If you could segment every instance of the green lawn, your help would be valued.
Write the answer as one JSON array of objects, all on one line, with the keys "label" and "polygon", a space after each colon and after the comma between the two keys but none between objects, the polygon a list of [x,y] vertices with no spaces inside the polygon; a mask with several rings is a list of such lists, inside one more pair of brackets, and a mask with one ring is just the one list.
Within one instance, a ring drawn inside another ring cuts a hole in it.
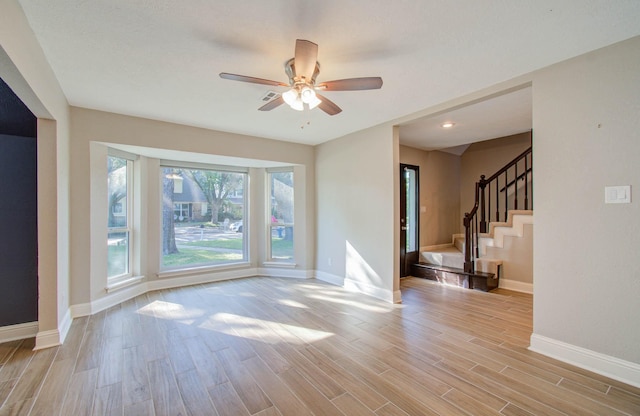
[{"label": "green lawn", "polygon": [[239,238],[237,239],[229,239],[221,238],[214,240],[209,240],[195,241],[184,243],[184,245],[192,246],[205,247],[217,248],[232,249],[242,250],[243,246],[243,240]]},{"label": "green lawn", "polygon": [[109,277],[117,276],[125,274],[127,270],[127,260],[128,252],[127,254],[128,247],[125,245],[108,245],[108,268],[107,272]]},{"label": "green lawn", "polygon": [[293,240],[286,240],[282,238],[273,238],[271,243],[272,247],[272,258],[278,258],[282,259],[287,258],[293,258]]},{"label": "green lawn", "polygon": [[[179,253],[162,256],[162,264],[169,267],[184,266],[204,264],[217,264],[241,261],[243,258],[242,254],[243,242],[242,238],[232,239],[223,239],[199,241],[184,243],[191,248],[182,247]],[[126,246],[108,246],[108,276],[112,276],[123,274],[126,270]],[[293,241],[280,238],[272,238],[272,256],[275,258],[293,258]],[[203,249],[199,249],[196,247],[230,249],[239,251],[236,253],[220,252]]]},{"label": "green lawn", "polygon": [[182,266],[204,264],[232,262],[242,261],[242,253],[227,253],[204,250],[181,248],[179,253],[162,256],[162,261],[164,266]]}]

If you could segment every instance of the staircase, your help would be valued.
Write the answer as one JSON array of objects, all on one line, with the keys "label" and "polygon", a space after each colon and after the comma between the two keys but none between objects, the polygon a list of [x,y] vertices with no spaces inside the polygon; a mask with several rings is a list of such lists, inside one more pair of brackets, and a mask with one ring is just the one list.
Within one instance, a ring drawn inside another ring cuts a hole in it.
[{"label": "staircase", "polygon": [[482,175],[475,187],[475,202],[471,211],[465,214],[463,221],[465,230],[464,234],[454,234],[450,244],[427,247],[420,255],[420,261],[412,266],[411,272],[413,276],[426,278],[444,283],[472,289],[488,291],[498,287],[503,268],[503,260],[487,257],[487,247],[504,248],[504,236],[524,236],[524,225],[533,223],[532,147],[525,151],[488,178]]},{"label": "staircase", "polygon": [[441,283],[485,291],[489,291],[499,286],[499,280],[503,272],[503,260],[496,258],[487,257],[487,247],[504,249],[505,237],[523,237],[525,225],[533,223],[533,210],[509,210],[506,221],[489,223],[489,233],[481,233],[477,236],[479,244],[479,256],[474,259],[474,271],[465,271],[464,267],[465,259],[465,234],[454,234],[450,244],[425,247],[420,254],[420,262],[413,265],[412,275],[437,281]]}]

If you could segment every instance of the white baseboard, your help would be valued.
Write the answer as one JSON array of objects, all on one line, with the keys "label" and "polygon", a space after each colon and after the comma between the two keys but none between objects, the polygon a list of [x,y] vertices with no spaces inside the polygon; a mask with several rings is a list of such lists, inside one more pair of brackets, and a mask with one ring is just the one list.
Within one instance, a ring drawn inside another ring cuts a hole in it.
[{"label": "white baseboard", "polygon": [[500,278],[499,283],[499,288],[520,292],[524,293],[533,294],[533,284]]},{"label": "white baseboard", "polygon": [[60,343],[63,343],[70,329],[72,321],[71,310],[69,309],[68,308],[62,320],[59,324],[59,328],[58,328],[60,335]]},{"label": "white baseboard", "polygon": [[38,321],[26,323],[11,325],[0,327],[0,343],[6,342],[33,337],[37,335],[39,327],[38,326]]},{"label": "white baseboard", "polygon": [[160,290],[219,281],[250,277],[261,276],[295,278],[309,279],[313,277],[313,271],[278,268],[247,268],[245,269],[233,269],[220,272],[196,274],[176,277],[163,278],[151,281],[144,281],[109,293],[105,296],[89,303],[78,304],[70,306],[70,314],[72,318],[91,315],[107,309],[125,301],[148,292],[156,290]]},{"label": "white baseboard", "polygon": [[55,330],[40,331],[37,333],[34,351],[61,345],[62,341],[61,340],[60,333],[58,329],[53,329]]},{"label": "white baseboard", "polygon": [[315,272],[315,278],[324,282],[338,286],[343,286],[344,284],[344,277],[343,277],[329,273],[317,270]]},{"label": "white baseboard", "polygon": [[393,303],[398,304],[402,303],[401,291],[400,290],[396,290],[393,294]]},{"label": "white baseboard", "polygon": [[344,283],[344,288],[351,291],[360,293],[385,301],[390,303],[394,303],[394,292],[390,290],[383,289],[363,282],[357,281],[351,279],[345,278]]},{"label": "white baseboard", "polygon": [[262,267],[257,270],[257,274],[261,276],[274,277],[292,278],[301,279],[308,279],[313,278],[313,270],[307,270],[295,269],[284,267]]},{"label": "white baseboard", "polygon": [[90,303],[82,303],[84,304],[79,304],[71,305],[69,309],[72,319],[74,319],[78,317],[87,316],[88,316],[92,314],[91,305]]},{"label": "white baseboard", "polygon": [[530,350],[559,360],[596,373],[619,381],[640,388],[640,364],[627,361],[614,357],[603,354],[536,334],[532,334],[530,341]]},{"label": "white baseboard", "polygon": [[147,291],[160,290],[199,284],[208,283],[219,281],[258,276],[258,268],[244,268],[242,269],[231,269],[218,272],[212,272],[169,278],[163,278],[146,283],[148,287]]}]

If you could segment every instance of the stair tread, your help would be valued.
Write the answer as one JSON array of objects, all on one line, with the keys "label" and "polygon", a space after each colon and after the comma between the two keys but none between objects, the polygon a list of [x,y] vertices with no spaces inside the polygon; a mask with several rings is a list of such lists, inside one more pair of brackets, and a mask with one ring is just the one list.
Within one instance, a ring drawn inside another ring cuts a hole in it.
[{"label": "stair tread", "polygon": [[449,254],[455,254],[453,255],[462,254],[462,253],[457,247],[453,246],[450,246],[448,247],[440,248],[438,249],[424,250],[421,252],[426,253]]},{"label": "stair tread", "polygon": [[464,271],[464,269],[457,268],[428,263],[424,262],[420,262],[415,264],[415,266],[433,269],[443,271],[465,275],[472,275],[480,277],[494,278],[494,273],[489,273],[481,272],[477,271],[472,273]]}]

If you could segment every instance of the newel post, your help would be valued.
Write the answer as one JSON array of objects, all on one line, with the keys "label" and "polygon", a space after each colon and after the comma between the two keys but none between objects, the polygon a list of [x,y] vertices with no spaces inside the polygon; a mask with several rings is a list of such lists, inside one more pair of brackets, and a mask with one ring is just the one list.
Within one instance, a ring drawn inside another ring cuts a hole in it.
[{"label": "newel post", "polygon": [[468,213],[464,214],[463,224],[465,228],[465,232],[464,269],[465,272],[472,273],[474,272],[474,263],[472,257],[473,244],[472,241],[472,233],[471,226],[472,216]]},{"label": "newel post", "polygon": [[486,211],[485,197],[485,191],[486,183],[485,175],[481,175],[480,181],[478,183],[479,187],[481,191],[480,196],[480,232],[485,233],[487,232],[487,225],[485,209]]}]

